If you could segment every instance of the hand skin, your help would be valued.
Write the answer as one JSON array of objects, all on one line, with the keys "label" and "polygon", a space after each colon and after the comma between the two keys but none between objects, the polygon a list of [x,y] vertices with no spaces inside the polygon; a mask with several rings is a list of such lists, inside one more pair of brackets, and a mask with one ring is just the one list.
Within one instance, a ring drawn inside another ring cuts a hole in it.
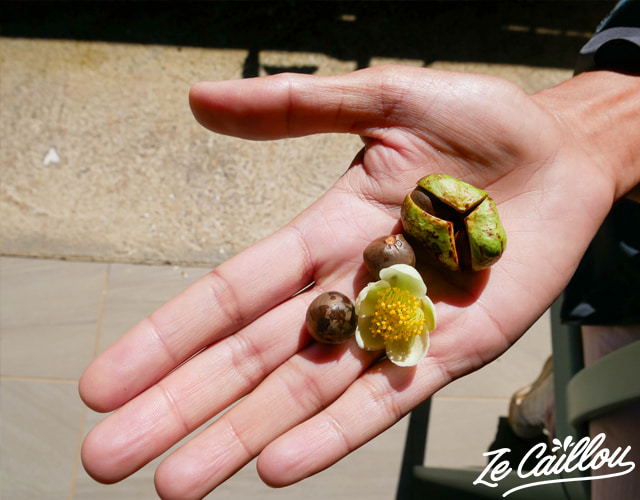
[{"label": "hand skin", "polygon": [[[162,498],[201,498],[258,455],[258,475],[271,486],[289,485],[324,469],[388,428],[440,388],[497,358],[521,336],[562,291],[610,207],[640,182],[640,78],[607,72],[586,73],[530,97],[508,82],[493,77],[393,66],[377,67],[335,77],[282,75],[238,81],[196,84],[189,92],[194,117],[212,131],[254,140],[268,140],[326,132],[360,134],[365,145],[346,172],[327,193],[282,229],[225,262],[131,329],[87,368],[80,382],[80,393],[87,406],[101,412],[118,410],[92,429],[82,445],[82,461],[88,473],[100,482],[113,483],[128,476],[244,396],[248,396],[162,462],[155,474],[156,489]],[[368,280],[362,262],[362,251],[372,239],[397,231],[401,202],[419,178],[433,172],[444,172],[487,190],[496,201],[509,239],[503,258],[487,272],[476,274],[449,273],[427,265],[420,268],[440,318],[428,355],[415,369],[398,368],[375,353],[358,350],[354,340],[334,347],[312,343],[303,326],[306,307],[321,291],[338,290],[354,298]],[[314,287],[291,297],[314,280]]]}]

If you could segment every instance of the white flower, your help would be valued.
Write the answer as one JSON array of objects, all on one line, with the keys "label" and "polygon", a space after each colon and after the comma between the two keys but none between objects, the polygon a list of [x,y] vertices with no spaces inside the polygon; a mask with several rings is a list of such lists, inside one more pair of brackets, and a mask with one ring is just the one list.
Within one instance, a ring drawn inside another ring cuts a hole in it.
[{"label": "white flower", "polygon": [[422,278],[415,268],[404,264],[397,264],[380,270],[380,281],[369,283],[358,295],[354,309],[359,318],[355,336],[359,347],[368,350],[386,350],[387,357],[397,366],[414,366],[426,356],[429,344],[429,333],[436,327],[436,312],[433,303],[426,295],[427,288]]}]

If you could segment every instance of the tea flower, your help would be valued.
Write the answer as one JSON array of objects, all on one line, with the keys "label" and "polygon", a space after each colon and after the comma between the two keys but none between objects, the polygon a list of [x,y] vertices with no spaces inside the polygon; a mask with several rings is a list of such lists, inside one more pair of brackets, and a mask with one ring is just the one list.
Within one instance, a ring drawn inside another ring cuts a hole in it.
[{"label": "tea flower", "polygon": [[380,281],[369,283],[358,295],[354,309],[359,318],[355,336],[359,347],[368,350],[386,350],[387,357],[397,366],[414,366],[426,356],[429,344],[429,333],[436,327],[436,312],[433,303],[426,295],[427,288],[416,269],[406,264],[397,264],[380,270]]}]

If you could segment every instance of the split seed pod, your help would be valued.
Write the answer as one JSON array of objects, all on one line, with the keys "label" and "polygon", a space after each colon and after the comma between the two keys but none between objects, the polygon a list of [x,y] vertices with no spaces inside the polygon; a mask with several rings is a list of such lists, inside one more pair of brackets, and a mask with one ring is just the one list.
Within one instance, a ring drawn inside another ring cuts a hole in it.
[{"label": "split seed pod", "polygon": [[445,174],[432,174],[418,181],[417,186],[405,199],[402,208],[402,221],[405,232],[424,245],[428,252],[446,267],[453,270],[468,269],[476,271],[488,268],[500,258],[506,246],[506,234],[499,218],[497,208],[493,200],[485,191]]}]

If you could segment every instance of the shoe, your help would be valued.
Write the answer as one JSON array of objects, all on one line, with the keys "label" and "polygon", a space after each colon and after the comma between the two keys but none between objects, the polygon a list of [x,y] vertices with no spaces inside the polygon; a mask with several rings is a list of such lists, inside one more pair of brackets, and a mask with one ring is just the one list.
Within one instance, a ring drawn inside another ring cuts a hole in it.
[{"label": "shoe", "polygon": [[553,403],[553,368],[552,357],[548,358],[536,380],[531,384],[518,390],[511,398],[509,408],[508,422],[514,433],[519,437],[525,439],[532,439],[547,434],[544,416],[548,414],[549,405]]}]

